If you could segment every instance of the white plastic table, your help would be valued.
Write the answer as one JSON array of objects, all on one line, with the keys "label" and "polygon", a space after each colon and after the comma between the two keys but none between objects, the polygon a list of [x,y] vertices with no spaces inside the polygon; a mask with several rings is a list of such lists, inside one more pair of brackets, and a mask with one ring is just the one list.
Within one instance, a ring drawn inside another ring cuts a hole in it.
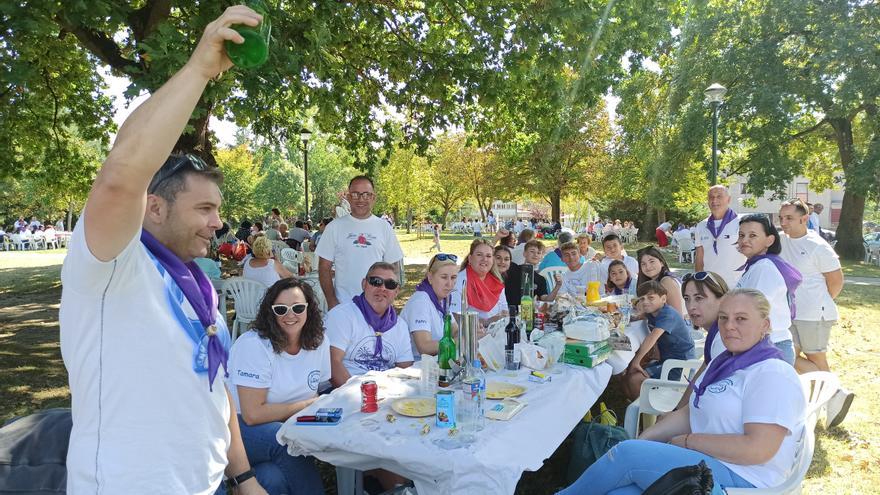
[{"label": "white plastic table", "polygon": [[628,324],[624,332],[629,337],[632,347],[632,351],[614,351],[608,358],[606,362],[610,365],[613,370],[613,374],[618,374],[624,372],[632,360],[639,347],[648,335],[647,324],[645,320],[639,320]]},{"label": "white plastic table", "polygon": [[[603,392],[611,376],[611,367],[604,363],[593,369],[560,364],[561,373],[552,375],[552,382],[541,384],[527,381],[528,371],[487,373],[488,381],[505,381],[526,385],[529,390],[518,399],[528,401],[528,406],[509,421],[486,420],[486,427],[478,433],[476,443],[446,451],[434,442],[448,436],[448,430],[436,427],[434,417],[410,418],[397,415],[394,423],[385,420],[393,400],[400,397],[418,395],[419,380],[399,378],[405,373],[418,378],[420,369],[392,370],[353,377],[343,386],[318,400],[298,415],[307,415],[322,407],[343,407],[343,419],[338,426],[300,426],[292,416],[280,429],[277,436],[279,442],[287,446],[290,455],[311,455],[334,465],[362,471],[379,468],[387,469],[413,480],[419,495],[446,494],[513,494],[523,471],[539,470]],[[360,383],[368,379],[376,381],[379,386],[380,407],[378,413],[360,413]],[[430,424],[430,433],[422,434],[424,424]]]}]

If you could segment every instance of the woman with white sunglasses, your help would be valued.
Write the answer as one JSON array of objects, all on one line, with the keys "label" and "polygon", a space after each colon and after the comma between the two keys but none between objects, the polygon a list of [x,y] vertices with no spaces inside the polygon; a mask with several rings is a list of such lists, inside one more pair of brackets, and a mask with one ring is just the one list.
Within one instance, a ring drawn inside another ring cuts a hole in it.
[{"label": "woman with white sunglasses", "polygon": [[259,482],[271,494],[323,494],[322,480],[311,457],[290,456],[284,447],[276,442],[276,435],[283,422],[309,405],[317,398],[319,384],[331,378],[329,339],[325,338],[321,314],[312,289],[309,285],[292,278],[284,278],[273,284],[267,291],[249,331],[239,337],[232,346],[228,364],[228,384],[239,415],[239,423],[245,450]]}]

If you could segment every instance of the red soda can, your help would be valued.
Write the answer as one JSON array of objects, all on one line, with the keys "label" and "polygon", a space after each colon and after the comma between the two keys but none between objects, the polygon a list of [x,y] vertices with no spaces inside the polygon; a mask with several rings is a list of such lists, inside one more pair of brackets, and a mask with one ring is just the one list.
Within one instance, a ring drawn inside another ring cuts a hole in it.
[{"label": "red soda can", "polygon": [[378,411],[378,400],[377,395],[378,391],[378,387],[375,381],[364,381],[361,385],[362,401],[361,412],[368,413],[372,413]]},{"label": "red soda can", "polygon": [[544,313],[539,312],[535,314],[535,317],[534,328],[543,331],[544,329],[545,316]]}]

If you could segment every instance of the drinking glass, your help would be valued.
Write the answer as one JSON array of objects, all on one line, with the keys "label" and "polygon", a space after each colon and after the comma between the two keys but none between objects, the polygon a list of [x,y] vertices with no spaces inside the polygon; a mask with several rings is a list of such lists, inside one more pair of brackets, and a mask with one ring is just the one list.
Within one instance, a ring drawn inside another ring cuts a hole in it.
[{"label": "drinking glass", "polygon": [[246,5],[262,15],[262,22],[257,26],[253,27],[242,24],[232,26],[244,39],[244,43],[238,44],[231,41],[226,41],[225,46],[227,54],[232,62],[237,66],[246,69],[251,69],[260,66],[267,61],[271,36],[271,23],[267,6],[262,0],[249,0]]}]

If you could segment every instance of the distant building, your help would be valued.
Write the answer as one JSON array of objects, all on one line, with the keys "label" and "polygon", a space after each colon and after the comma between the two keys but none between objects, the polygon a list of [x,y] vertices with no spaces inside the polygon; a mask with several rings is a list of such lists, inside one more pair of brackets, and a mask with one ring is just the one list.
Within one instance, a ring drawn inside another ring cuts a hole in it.
[{"label": "distant building", "polygon": [[[740,214],[760,213],[769,214],[776,224],[779,224],[778,213],[782,202],[791,198],[798,198],[805,202],[822,204],[824,209],[820,216],[821,227],[828,229],[835,230],[839,221],[840,214],[844,192],[843,188],[834,188],[819,192],[814,191],[809,188],[809,179],[802,176],[795,177],[788,185],[783,198],[779,199],[771,199],[772,193],[767,193],[762,197],[756,197],[748,193],[746,177],[736,176],[730,178],[731,206]],[[756,206],[752,208],[744,206],[744,201],[754,199],[756,200]]]},{"label": "distant building", "polygon": [[510,222],[515,221],[518,219],[528,219],[532,217],[532,215],[526,204],[520,204],[516,202],[504,202],[496,199],[492,204],[491,208],[497,220],[501,222]]}]

